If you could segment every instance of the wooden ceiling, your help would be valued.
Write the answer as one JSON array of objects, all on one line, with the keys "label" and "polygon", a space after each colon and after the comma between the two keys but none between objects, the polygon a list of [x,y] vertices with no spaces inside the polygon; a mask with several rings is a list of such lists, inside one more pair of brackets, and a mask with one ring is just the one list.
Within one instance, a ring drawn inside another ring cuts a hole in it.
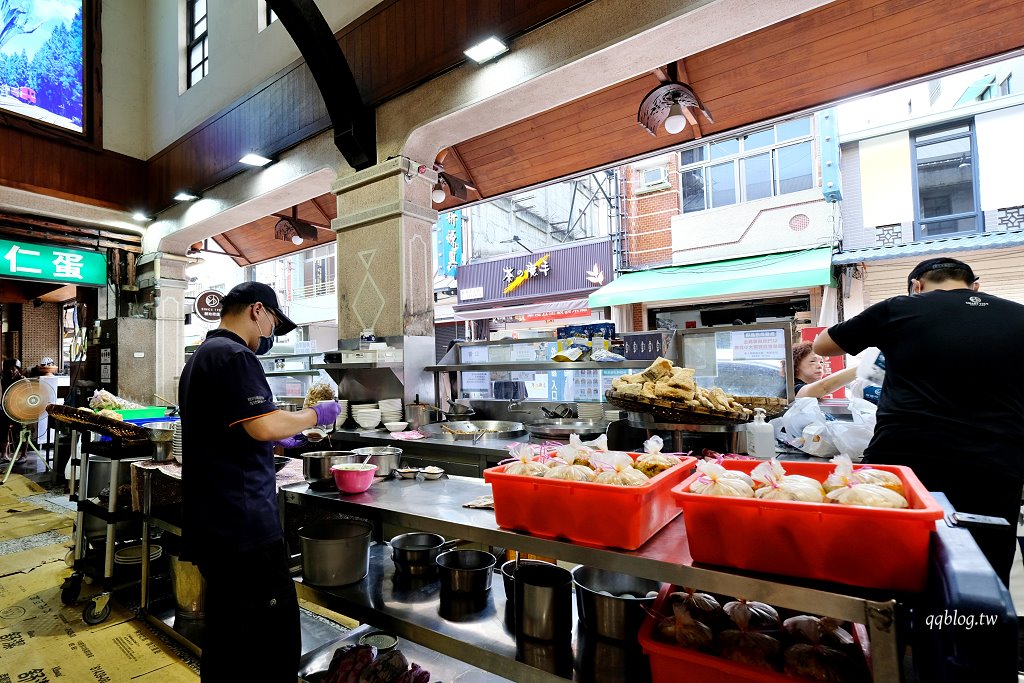
[{"label": "wooden ceiling", "polygon": [[[698,116],[701,133],[705,136],[804,110],[1024,47],[1024,31],[1007,28],[1024,25],[1024,3],[1019,0],[838,0],[820,8],[680,60],[679,79],[689,84],[714,116],[713,124]],[[478,189],[466,201],[495,196],[683,143],[695,136],[690,126],[677,136],[660,131],[653,137],[637,123],[637,109],[645,94],[660,83],[654,73],[647,73],[553,109],[455,145],[444,159],[445,170],[467,180]],[[437,208],[444,209],[464,203],[451,197]]]},{"label": "wooden ceiling", "polygon": [[335,195],[327,193],[297,205],[296,214],[299,220],[317,226],[317,240],[306,240],[300,245],[275,238],[275,226],[282,217],[291,217],[291,211],[284,211],[261,218],[216,236],[212,238],[224,252],[232,256],[239,266],[245,266],[277,258],[315,246],[333,243],[336,235],[329,225],[337,215]]}]

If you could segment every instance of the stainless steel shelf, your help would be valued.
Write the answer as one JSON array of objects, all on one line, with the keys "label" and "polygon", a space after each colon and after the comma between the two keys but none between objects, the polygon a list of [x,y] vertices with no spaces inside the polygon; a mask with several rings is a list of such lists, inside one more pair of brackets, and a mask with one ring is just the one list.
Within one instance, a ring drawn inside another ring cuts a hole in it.
[{"label": "stainless steel shelf", "polygon": [[265,371],[265,376],[268,377],[297,376],[319,376],[319,370],[299,370],[291,371],[283,370],[281,371]]},{"label": "stainless steel shelf", "polygon": [[[432,681],[471,681],[475,683],[500,683],[507,680],[491,674],[452,658],[435,652],[408,640],[399,642],[398,647],[410,662],[414,662],[430,671]],[[347,633],[342,638],[326,643],[311,651],[305,652],[300,660],[299,677],[303,680],[314,680],[313,675],[325,671],[328,667],[335,651],[340,647],[356,644],[364,634],[374,631],[374,627],[363,625]]]},{"label": "stainless steel shelf", "polygon": [[395,369],[400,369],[404,367],[402,362],[372,362],[370,363],[332,363],[312,364],[311,368],[318,370],[341,370],[374,369],[380,368]]},{"label": "stainless steel shelf", "polygon": [[428,366],[424,370],[431,372],[457,371],[462,372],[490,372],[532,370],[544,371],[553,370],[602,370],[625,369],[644,369],[650,366],[652,361],[634,361],[606,362],[588,361],[584,362],[521,361],[505,363],[457,364]]},{"label": "stainless steel shelf", "polygon": [[[573,677],[574,661],[585,668],[583,659],[594,654],[587,646],[585,635],[580,633],[573,600],[573,617],[574,631],[558,643],[535,644],[516,640],[506,608],[507,601],[500,573],[493,574],[492,588],[484,601],[477,605],[455,604],[442,614],[439,580],[396,576],[390,548],[379,543],[371,548],[369,573],[362,582],[335,588],[319,588],[304,584],[324,606],[416,642],[423,646],[452,656],[492,674],[517,681],[561,681]],[[640,683],[650,678],[640,673],[643,663],[637,643],[630,648],[623,644],[609,643],[605,646],[622,651],[618,661],[630,660],[633,675],[628,679]],[[472,677],[474,681],[496,679]],[[433,679],[439,672],[431,671]]]},{"label": "stainless steel shelf", "polygon": [[693,566],[682,518],[678,516],[637,551],[623,551],[546,538],[499,528],[492,511],[463,508],[462,504],[479,496],[492,493],[489,485],[478,479],[451,477],[435,481],[401,480],[382,481],[360,495],[342,495],[337,492],[310,491],[304,483],[282,488],[286,502],[330,509],[408,528],[438,533],[444,536],[531,553],[678,585],[696,587],[714,593],[739,596],[813,614],[823,615],[867,625],[870,631],[876,680],[897,680],[899,666],[895,635],[896,595],[787,578],[738,572],[729,569]]}]

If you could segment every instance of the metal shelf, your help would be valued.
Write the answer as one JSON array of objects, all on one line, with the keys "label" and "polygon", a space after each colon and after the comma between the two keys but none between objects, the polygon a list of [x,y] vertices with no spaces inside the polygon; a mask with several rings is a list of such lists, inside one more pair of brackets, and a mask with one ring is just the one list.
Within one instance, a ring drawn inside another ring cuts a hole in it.
[{"label": "metal shelf", "polygon": [[284,370],[280,371],[265,371],[265,377],[298,376],[319,376],[319,370],[299,370],[291,371]]},{"label": "metal shelf", "polygon": [[304,483],[282,488],[286,502],[357,515],[375,521],[498,547],[503,547],[669,583],[697,587],[708,592],[738,596],[796,610],[868,625],[876,680],[895,680],[899,668],[895,629],[897,599],[905,596],[832,584],[741,572],[723,568],[694,566],[690,556],[683,519],[678,516],[637,551],[623,551],[540,537],[497,527],[493,511],[464,508],[462,503],[492,492],[489,485],[480,480],[452,476],[435,481],[400,480],[382,481],[363,494],[343,496],[336,492],[311,491]]},{"label": "metal shelf", "polygon": [[[540,653],[531,651],[529,643],[517,641],[510,627],[511,615],[506,613],[507,601],[500,572],[493,575],[491,590],[479,605],[455,604],[442,614],[440,602],[440,582],[435,578],[396,576],[389,546],[378,544],[371,548],[368,576],[362,582],[334,588],[322,588],[304,584],[324,606],[400,636],[494,674],[517,681],[562,681],[573,676],[574,650],[582,656],[588,652],[576,618],[575,600],[572,601],[574,631],[557,644],[539,644]],[[639,673],[643,658],[636,643],[631,649],[623,644],[607,643],[606,647],[622,650],[623,660],[634,654],[631,680],[641,683],[649,678]],[[530,664],[549,661],[550,666],[538,668]]]},{"label": "metal shelf", "polygon": [[591,361],[581,362],[525,361],[502,363],[458,364],[429,366],[424,369],[430,372],[458,371],[463,372],[489,372],[531,370],[603,370],[626,369],[644,369],[650,366],[652,361],[627,361],[617,362],[603,362]]},{"label": "metal shelf", "polygon": [[319,370],[343,370],[374,369],[382,368],[391,369],[400,369],[404,367],[402,362],[373,362],[369,363],[334,363],[312,364],[311,368]]}]

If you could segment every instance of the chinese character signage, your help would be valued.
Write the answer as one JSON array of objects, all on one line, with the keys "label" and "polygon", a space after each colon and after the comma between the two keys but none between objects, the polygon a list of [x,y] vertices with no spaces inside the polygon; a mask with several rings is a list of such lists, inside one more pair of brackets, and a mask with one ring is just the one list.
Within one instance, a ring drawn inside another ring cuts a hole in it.
[{"label": "chinese character signage", "polygon": [[515,290],[529,279],[542,276],[547,277],[551,271],[549,253],[535,260],[528,261],[523,267],[518,269],[513,266],[504,266],[502,278],[506,286],[503,291],[504,294],[509,294]]},{"label": "chinese character signage", "polygon": [[456,278],[458,266],[462,264],[463,246],[463,219],[461,210],[455,210],[444,212],[439,212],[437,223],[438,276],[443,278],[447,277]]},{"label": "chinese character signage", "polygon": [[732,333],[733,360],[778,360],[786,358],[788,352],[786,348],[784,331],[780,329],[770,329],[766,330],[749,330]]},{"label": "chinese character signage", "polygon": [[67,248],[56,246],[0,240],[0,277],[6,277],[83,285],[104,286],[107,281],[107,267],[106,256],[101,253]]}]

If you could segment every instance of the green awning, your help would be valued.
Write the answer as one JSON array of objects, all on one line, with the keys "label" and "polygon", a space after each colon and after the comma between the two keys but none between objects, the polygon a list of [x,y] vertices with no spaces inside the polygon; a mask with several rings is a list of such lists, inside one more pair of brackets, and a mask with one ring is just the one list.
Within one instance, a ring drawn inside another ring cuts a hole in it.
[{"label": "green awning", "polygon": [[662,268],[623,274],[589,296],[590,308],[646,302],[677,300],[692,300],[724,295],[799,288],[830,284],[832,280],[831,268],[832,250],[828,247],[705,263]]}]

